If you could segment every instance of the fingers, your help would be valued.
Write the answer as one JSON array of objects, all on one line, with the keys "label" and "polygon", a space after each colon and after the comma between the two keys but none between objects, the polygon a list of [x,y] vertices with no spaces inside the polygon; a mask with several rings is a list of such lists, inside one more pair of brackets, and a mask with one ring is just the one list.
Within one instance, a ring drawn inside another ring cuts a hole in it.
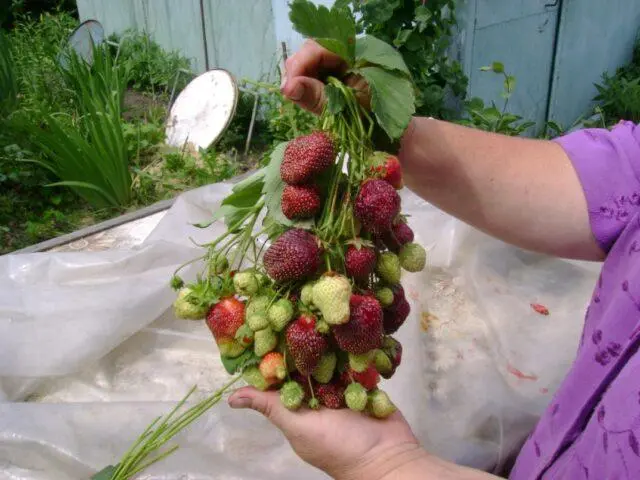
[{"label": "fingers", "polygon": [[288,59],[285,65],[287,79],[291,79],[297,77],[307,77],[318,78],[328,73],[337,74],[342,74],[347,70],[347,66],[343,59],[337,55],[327,50],[314,41],[308,39],[301,49],[294,55]]},{"label": "fingers", "polygon": [[292,414],[281,403],[278,393],[273,391],[263,392],[251,387],[246,387],[238,390],[229,397],[228,401],[231,408],[237,409],[250,408],[262,414],[276,426],[281,430],[285,430],[287,422],[287,417]]},{"label": "fingers", "polygon": [[327,74],[341,75],[347,68],[346,63],[338,56],[325,49],[315,42],[308,40],[299,52],[287,60],[281,88],[282,94],[303,108],[317,114],[321,113],[324,102],[324,88],[323,77]]},{"label": "fingers", "polygon": [[319,80],[309,77],[295,77],[288,81],[282,90],[283,94],[303,108],[316,114],[320,114],[325,101],[324,84]]}]

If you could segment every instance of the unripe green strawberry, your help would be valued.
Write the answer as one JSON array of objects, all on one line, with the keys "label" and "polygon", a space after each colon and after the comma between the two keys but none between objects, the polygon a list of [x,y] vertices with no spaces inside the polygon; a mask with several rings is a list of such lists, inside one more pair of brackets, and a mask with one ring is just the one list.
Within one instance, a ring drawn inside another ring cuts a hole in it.
[{"label": "unripe green strawberry", "polygon": [[368,401],[368,397],[367,392],[363,386],[358,383],[354,382],[349,384],[345,390],[345,400],[348,408],[355,411],[364,411],[367,405]]},{"label": "unripe green strawberry", "polygon": [[408,243],[402,247],[399,254],[399,258],[402,268],[409,272],[419,272],[423,270],[426,264],[426,251],[422,245],[415,243]]},{"label": "unripe green strawberry", "polygon": [[259,368],[256,366],[252,366],[245,369],[242,375],[243,380],[247,383],[260,391],[264,391],[268,389],[270,385],[268,381],[264,378],[260,372]]},{"label": "unripe green strawberry", "polygon": [[269,322],[274,330],[278,332],[282,331],[292,319],[294,314],[294,309],[290,300],[284,298],[277,301],[269,307],[267,315]]},{"label": "unripe green strawberry", "polygon": [[270,298],[265,295],[261,295],[253,298],[248,302],[246,309],[246,319],[256,314],[261,314],[266,316],[267,310],[270,303]]},{"label": "unripe green strawberry", "polygon": [[399,283],[401,278],[401,267],[399,257],[391,252],[384,252],[379,258],[376,267],[376,272],[383,281],[392,285]]},{"label": "unripe green strawberry", "polygon": [[310,308],[314,307],[313,306],[313,292],[314,282],[309,282],[303,286],[301,291],[300,298],[303,304]]},{"label": "unripe green strawberry", "polygon": [[243,324],[237,331],[235,335],[235,338],[238,343],[244,347],[248,347],[253,343],[254,337],[254,332],[247,324]]},{"label": "unripe green strawberry", "polygon": [[385,352],[381,350],[376,350],[374,356],[374,364],[376,369],[384,378],[389,378],[385,376],[392,374],[394,368],[392,362]]},{"label": "unripe green strawberry", "polygon": [[199,302],[191,288],[185,287],[179,290],[178,296],[173,305],[175,316],[180,319],[195,320],[200,320],[205,318],[208,311],[208,305]]},{"label": "unripe green strawberry", "polygon": [[357,355],[350,353],[348,354],[349,362],[349,367],[356,372],[361,373],[367,370],[373,360],[373,351],[371,351],[363,354]]},{"label": "unripe green strawberry", "polygon": [[256,314],[249,316],[246,320],[246,324],[255,332],[266,328],[269,326],[269,322],[265,314],[261,313],[260,314]]},{"label": "unripe green strawberry", "polygon": [[229,266],[228,260],[225,256],[220,253],[216,254],[210,259],[209,264],[211,273],[217,275],[221,274],[227,270]]},{"label": "unripe green strawberry", "polygon": [[381,390],[374,390],[369,395],[367,410],[375,417],[381,419],[386,418],[398,410],[397,408],[392,402],[386,393]]},{"label": "unripe green strawberry", "polygon": [[315,398],[311,398],[308,403],[309,408],[315,410],[319,409],[320,405],[320,403],[318,399],[314,397]]},{"label": "unripe green strawberry", "polygon": [[247,296],[251,296],[257,293],[259,289],[259,283],[257,278],[254,272],[250,271],[244,271],[238,273],[234,275],[233,280],[235,291],[240,295]]},{"label": "unripe green strawberry", "polygon": [[296,410],[300,408],[302,404],[305,394],[303,389],[301,385],[294,381],[289,381],[284,384],[280,389],[280,398],[282,403],[287,409],[292,410]]},{"label": "unripe green strawberry", "polygon": [[375,293],[375,295],[382,307],[387,307],[392,305],[394,299],[393,292],[389,287],[385,287],[378,289]]},{"label": "unripe green strawberry", "polygon": [[313,302],[319,309],[325,321],[331,325],[339,325],[348,322],[349,318],[349,303],[352,291],[350,282],[346,277],[339,275],[326,275],[317,281],[313,288]]},{"label": "unripe green strawberry", "polygon": [[277,345],[277,337],[271,328],[267,328],[269,327],[256,331],[254,338],[254,351],[257,356],[261,357],[274,350]]},{"label": "unripe green strawberry", "polygon": [[313,370],[312,375],[315,380],[320,383],[328,383],[332,379],[335,369],[337,362],[337,355],[333,352],[328,352],[323,355],[315,369]]}]

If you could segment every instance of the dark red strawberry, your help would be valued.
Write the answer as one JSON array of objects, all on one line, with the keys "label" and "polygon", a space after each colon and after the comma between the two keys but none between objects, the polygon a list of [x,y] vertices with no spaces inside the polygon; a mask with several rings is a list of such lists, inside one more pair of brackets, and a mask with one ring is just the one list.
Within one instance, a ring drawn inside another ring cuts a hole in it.
[{"label": "dark red strawberry", "polygon": [[292,229],[283,234],[268,248],[263,257],[263,261],[267,274],[278,283],[303,279],[317,272],[321,264],[320,251],[316,237],[307,231],[300,229]]},{"label": "dark red strawberry", "polygon": [[380,377],[376,369],[371,365],[368,369],[363,372],[357,372],[349,368],[342,374],[341,379],[342,382],[345,386],[354,381],[361,384],[366,390],[371,390],[375,389],[380,379]]},{"label": "dark red strawberry", "polygon": [[402,325],[404,323],[410,312],[410,305],[406,299],[404,291],[401,285],[395,285],[392,289],[394,293],[394,299],[392,305],[384,309],[384,330],[385,334],[394,334]]},{"label": "dark red strawberry", "polygon": [[319,211],[321,204],[321,200],[319,192],[315,186],[309,185],[288,185],[283,189],[281,207],[284,215],[291,220],[305,219],[314,217]]},{"label": "dark red strawberry", "polygon": [[212,307],[209,311],[206,319],[206,323],[213,335],[220,351],[223,356],[234,357],[239,355],[244,351],[244,347],[240,343],[235,340],[236,331],[244,324],[245,304],[234,297],[228,297],[223,299]]},{"label": "dark red strawberry", "polygon": [[345,387],[336,383],[330,383],[328,384],[319,384],[315,391],[315,394],[321,404],[330,409],[340,409],[345,407],[344,391]]},{"label": "dark red strawberry", "polygon": [[403,181],[402,170],[399,160],[396,156],[382,152],[376,152],[370,159],[371,164],[370,171],[372,174],[392,185],[397,190],[402,189],[404,185]]},{"label": "dark red strawberry", "polygon": [[296,138],[289,143],[286,148],[280,170],[282,180],[289,185],[298,185],[308,183],[317,175],[327,169],[333,162],[335,158],[335,152],[333,142],[327,134],[322,132],[314,132],[314,133]]},{"label": "dark red strawberry", "polygon": [[381,374],[385,379],[391,378],[400,364],[402,359],[402,347],[401,343],[392,337],[388,336],[384,338],[382,349],[387,356],[390,360],[392,365],[392,371],[387,374]]},{"label": "dark red strawberry", "polygon": [[306,376],[310,375],[318,363],[322,355],[328,347],[328,342],[326,338],[316,330],[316,317],[309,314],[302,314],[294,321],[289,325],[286,331],[286,342],[290,353],[294,360],[295,365],[300,373]]},{"label": "dark red strawberry", "polygon": [[356,217],[361,223],[364,229],[377,235],[380,235],[390,230],[395,219],[400,211],[401,201],[400,197],[393,187],[385,181],[377,179],[371,179],[364,182],[362,185],[355,202],[354,212]]},{"label": "dark red strawberry", "polygon": [[333,331],[336,342],[341,349],[347,352],[355,354],[363,354],[371,350],[378,348],[382,345],[383,337],[383,311],[378,301],[375,297],[355,294],[350,297],[350,314],[349,321],[345,324],[333,326]]},{"label": "dark red strawberry", "polygon": [[413,242],[414,238],[414,232],[405,221],[396,221],[393,225],[390,231],[385,232],[382,237],[384,244],[390,251],[395,252],[399,251],[402,246],[408,243]]},{"label": "dark red strawberry", "polygon": [[345,254],[345,266],[347,274],[357,280],[366,280],[373,271],[376,263],[376,254],[375,249],[363,246],[359,249],[353,245],[349,245]]}]

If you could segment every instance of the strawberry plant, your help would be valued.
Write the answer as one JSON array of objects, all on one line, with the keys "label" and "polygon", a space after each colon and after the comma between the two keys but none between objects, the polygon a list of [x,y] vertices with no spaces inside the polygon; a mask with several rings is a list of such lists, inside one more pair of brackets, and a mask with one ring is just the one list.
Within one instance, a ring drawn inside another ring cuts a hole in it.
[{"label": "strawberry plant", "polygon": [[227,231],[206,245],[206,249],[196,261],[203,265],[194,282],[185,284],[177,271],[170,283],[178,293],[174,305],[175,316],[191,321],[204,319],[218,348],[224,368],[234,377],[228,385],[200,404],[183,422],[162,424],[159,434],[151,427],[118,465],[104,470],[95,478],[124,479],[172,451],[162,447],[175,433],[213,405],[239,379],[260,390],[278,390],[283,404],[289,409],[348,408],[383,420],[397,409],[380,385],[381,377],[390,378],[399,366],[402,352],[399,342],[391,336],[403,325],[411,310],[400,282],[404,272],[420,272],[426,265],[426,250],[417,243],[401,209],[402,172],[397,158],[392,153],[377,151],[375,140],[381,131],[391,141],[401,138],[415,110],[414,90],[406,64],[394,47],[369,35],[356,38],[356,22],[350,9],[318,7],[308,0],[292,0],[290,18],[297,31],[342,57],[349,67],[348,74],[366,79],[366,87],[348,87],[346,79],[331,76],[326,79],[326,104],[319,120],[320,129],[276,146],[267,165],[235,187],[203,229],[217,221],[225,221]]}]

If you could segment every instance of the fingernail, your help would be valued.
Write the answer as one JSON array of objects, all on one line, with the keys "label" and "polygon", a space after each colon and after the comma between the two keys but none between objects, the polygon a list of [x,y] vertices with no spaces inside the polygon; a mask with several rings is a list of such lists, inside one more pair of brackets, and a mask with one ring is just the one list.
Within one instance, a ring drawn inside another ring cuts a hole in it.
[{"label": "fingernail", "polygon": [[240,409],[249,408],[251,404],[251,400],[249,398],[243,397],[231,397],[229,400],[229,404],[231,408],[238,409]]},{"label": "fingernail", "polygon": [[295,87],[292,91],[289,96],[290,100],[297,101],[301,100],[304,94],[305,90],[303,85],[299,84],[295,86]]},{"label": "fingernail", "polygon": [[286,86],[287,80],[286,74],[283,74],[282,76],[281,85],[280,87],[281,91],[284,90],[285,86]]}]

